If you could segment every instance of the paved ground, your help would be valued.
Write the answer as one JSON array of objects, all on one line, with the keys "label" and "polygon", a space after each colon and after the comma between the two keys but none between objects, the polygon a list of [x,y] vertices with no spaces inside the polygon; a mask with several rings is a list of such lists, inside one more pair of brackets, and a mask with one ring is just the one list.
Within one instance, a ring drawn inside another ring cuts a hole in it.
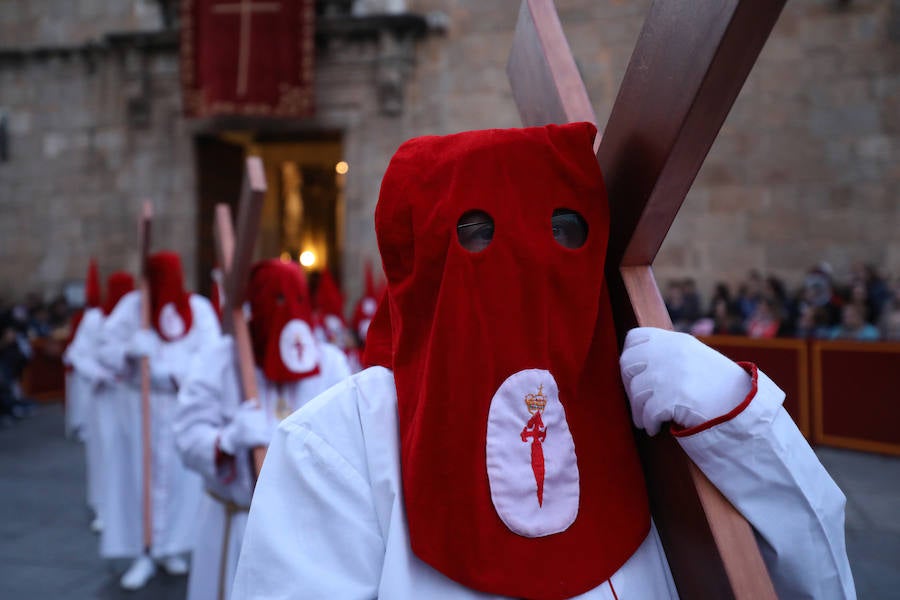
[{"label": "paved ground", "polygon": [[[126,593],[117,587],[118,576],[128,565],[122,562],[108,563],[98,557],[96,536],[88,531],[89,515],[84,502],[85,490],[82,444],[63,438],[63,418],[61,406],[41,406],[37,415],[0,432],[0,598],[7,600],[83,599],[180,600],[185,596],[186,578],[158,575],[148,587],[138,592]],[[829,449],[819,449],[819,457],[848,496],[847,519],[848,549],[860,599],[900,598],[900,459]]]},{"label": "paved ground", "polygon": [[85,502],[84,450],[81,443],[63,438],[63,413],[61,405],[43,405],[36,415],[0,432],[0,599],[9,600],[125,600],[183,600],[186,594],[186,578],[158,574],[149,586],[137,592],[125,592],[118,587],[118,575],[128,567],[128,561],[103,561],[98,554],[98,537],[89,530],[90,515]]},{"label": "paved ground", "polygon": [[900,514],[900,458],[826,448],[817,448],[817,455],[847,497],[846,518],[847,547],[859,599],[900,599]]}]

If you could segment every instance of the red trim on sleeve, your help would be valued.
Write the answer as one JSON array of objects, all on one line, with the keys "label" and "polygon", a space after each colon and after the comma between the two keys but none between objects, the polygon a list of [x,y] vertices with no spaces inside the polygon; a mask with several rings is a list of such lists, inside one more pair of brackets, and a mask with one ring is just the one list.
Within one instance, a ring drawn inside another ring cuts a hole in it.
[{"label": "red trim on sleeve", "polygon": [[686,437],[698,433],[732,419],[742,412],[750,403],[755,396],[758,390],[758,370],[756,365],[750,362],[737,362],[751,377],[751,389],[743,401],[729,412],[699,425],[688,428],[682,428],[673,423],[670,427],[671,434],[676,437]]},{"label": "red trim on sleeve", "polygon": [[219,445],[219,440],[217,436],[214,448],[215,452],[214,459],[216,474],[221,481],[226,484],[230,483],[236,478],[236,462],[234,456],[223,451]]}]

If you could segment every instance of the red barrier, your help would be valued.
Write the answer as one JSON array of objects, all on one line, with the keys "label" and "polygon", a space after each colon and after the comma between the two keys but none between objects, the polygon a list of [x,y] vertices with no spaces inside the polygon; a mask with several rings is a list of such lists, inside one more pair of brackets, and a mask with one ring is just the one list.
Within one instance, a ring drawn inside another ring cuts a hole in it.
[{"label": "red barrier", "polygon": [[900,456],[900,395],[897,390],[900,379],[900,343],[783,339],[757,339],[735,336],[708,336],[700,339],[734,360],[754,362],[786,392],[785,408],[811,443]]},{"label": "red barrier", "polygon": [[[708,336],[700,339],[733,360],[754,362],[786,392],[785,408],[811,443],[900,456],[900,364],[900,343],[832,341],[809,341],[797,339],[758,339],[736,336]],[[32,341],[34,354],[22,378],[23,391],[27,396],[40,400],[61,400],[64,394],[64,371],[60,356],[61,344],[53,340],[38,339]]]},{"label": "red barrier", "polygon": [[811,344],[814,420],[814,439],[822,444],[858,450],[896,455],[900,455],[900,396],[897,385],[900,380],[900,343],[886,343],[835,341],[818,341]]},{"label": "red barrier", "polygon": [[31,340],[33,354],[22,375],[21,386],[25,396],[40,401],[59,401],[63,399],[65,387],[65,375],[61,357],[63,344],[58,340],[39,338]]},{"label": "red barrier", "polygon": [[759,339],[737,336],[710,336],[701,338],[703,342],[736,361],[752,361],[786,393],[784,407],[791,416],[804,436],[810,441],[810,414],[808,344],[805,340],[781,338],[773,339]]}]

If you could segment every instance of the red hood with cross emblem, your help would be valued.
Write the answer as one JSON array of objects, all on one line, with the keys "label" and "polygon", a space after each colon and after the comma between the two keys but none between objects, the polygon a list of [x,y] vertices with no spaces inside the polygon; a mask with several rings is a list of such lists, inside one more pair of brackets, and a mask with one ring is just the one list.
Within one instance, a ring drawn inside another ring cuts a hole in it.
[{"label": "red hood with cross emblem", "polygon": [[[592,146],[596,127],[582,123],[563,126],[470,132],[412,139],[400,147],[385,173],[375,217],[376,231],[388,282],[388,295],[391,338],[389,353],[381,346],[375,356],[393,370],[398,400],[403,488],[411,547],[419,558],[455,581],[479,591],[520,598],[553,599],[574,597],[601,584],[625,563],[648,534],[650,523],[646,492],[619,375],[617,343],[603,272],[609,225],[606,192]],[[471,252],[457,238],[462,216],[473,211],[485,212],[493,222],[491,238],[485,248]],[[579,247],[565,247],[557,236],[556,214],[577,212],[588,234]],[[373,341],[381,341],[388,330],[378,324]]]},{"label": "red hood with cross emblem", "polygon": [[319,351],[311,332],[311,307],[307,284],[304,274],[296,263],[271,259],[258,262],[253,266],[248,287],[248,297],[251,313],[249,324],[253,345],[255,361],[271,382],[287,382],[296,381],[319,373]]},{"label": "red hood with cross emblem", "polygon": [[151,324],[160,336],[167,341],[174,341],[186,335],[191,329],[193,318],[190,302],[190,294],[184,288],[181,260],[177,252],[161,251],[148,256],[146,262],[146,276],[149,284],[151,311]]}]

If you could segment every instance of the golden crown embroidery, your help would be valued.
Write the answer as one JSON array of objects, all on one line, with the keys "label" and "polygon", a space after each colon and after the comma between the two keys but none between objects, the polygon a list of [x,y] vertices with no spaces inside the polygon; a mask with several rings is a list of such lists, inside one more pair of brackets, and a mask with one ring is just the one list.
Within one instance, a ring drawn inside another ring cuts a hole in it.
[{"label": "golden crown embroidery", "polygon": [[532,415],[520,433],[521,441],[526,443],[531,437],[531,464],[535,479],[538,502],[542,508],[545,469],[542,442],[546,439],[547,429],[542,420],[542,413],[546,406],[547,399],[542,390],[543,386],[541,383],[536,394],[527,394],[524,399],[528,412]]}]

